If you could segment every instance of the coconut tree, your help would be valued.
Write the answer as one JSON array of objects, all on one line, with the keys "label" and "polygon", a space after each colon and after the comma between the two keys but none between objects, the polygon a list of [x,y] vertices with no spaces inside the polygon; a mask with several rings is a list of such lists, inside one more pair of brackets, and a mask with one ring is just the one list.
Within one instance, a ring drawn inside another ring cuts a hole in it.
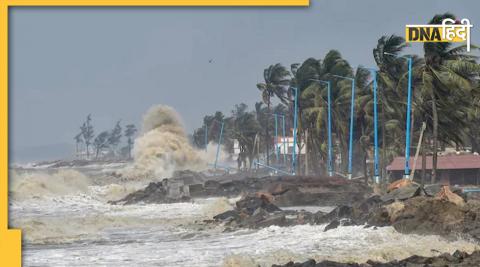
[{"label": "coconut tree", "polygon": [[[341,80],[333,79],[331,75],[352,76],[352,70],[348,62],[341,55],[337,50],[331,50],[326,55],[323,60],[317,60],[311,59],[304,62],[297,72],[299,72],[296,76],[298,86],[302,92],[300,101],[300,113],[303,117],[302,122],[309,131],[309,135],[313,140],[309,139],[312,144],[306,147],[311,147],[310,152],[318,152],[319,157],[325,159],[327,146],[326,142],[327,138],[326,128],[327,122],[327,90],[325,86],[321,86],[311,79],[331,80],[332,84],[331,91],[332,101],[331,105],[332,115],[332,129],[340,145],[340,152],[342,156],[342,164],[346,166],[345,158],[348,152],[347,148],[348,124],[350,114],[349,111],[351,95],[351,88]],[[319,143],[320,138],[323,142]],[[316,157],[310,157],[312,160]]]},{"label": "coconut tree", "polygon": [[[257,83],[257,88],[261,91],[262,97],[263,102],[267,105],[267,109],[270,114],[271,112],[271,100],[274,95],[282,101],[282,102],[287,103],[286,92],[287,87],[290,81],[289,77],[290,75],[289,71],[282,65],[278,62],[277,64],[271,65],[264,70],[264,83]],[[269,126],[269,120],[266,120],[265,134],[266,136],[266,152],[267,156],[266,161],[267,165],[269,165],[269,154],[270,150],[269,147],[270,143]]]},{"label": "coconut tree", "polygon": [[232,111],[232,116],[231,120],[232,124],[230,129],[231,137],[238,141],[239,149],[239,154],[238,158],[239,168],[242,166],[247,167],[246,161],[248,157],[249,165],[250,169],[253,162],[253,160],[256,156],[255,145],[255,139],[257,135],[261,129],[260,125],[255,116],[255,112],[247,112],[247,105],[243,104],[234,106],[236,110]]},{"label": "coconut tree", "polygon": [[[431,132],[433,147],[432,177],[431,181],[433,184],[436,180],[437,168],[437,153],[439,141],[447,142],[450,141],[457,143],[462,143],[462,130],[468,127],[464,125],[470,101],[466,96],[470,96],[476,87],[480,71],[480,66],[475,62],[476,58],[474,55],[466,53],[466,46],[464,45],[454,47],[451,43],[441,42],[443,43],[424,43],[424,52],[425,64],[418,71],[422,78],[422,94],[425,98],[429,97],[430,107],[429,111],[427,107],[423,108],[431,115]],[[429,24],[441,24],[444,18],[448,18],[455,19],[455,16],[449,13],[436,15],[430,20]],[[456,125],[453,129],[452,125]]]},{"label": "coconut tree", "polygon": [[[378,41],[377,45],[373,50],[373,55],[377,65],[378,96],[379,100],[381,127],[381,155],[382,177],[386,174],[386,163],[398,155],[404,153],[405,120],[405,114],[407,98],[407,90],[408,66],[405,58],[400,58],[401,54],[406,46],[405,40],[401,36],[392,35],[390,36],[382,36]],[[408,55],[413,60],[413,100],[412,119],[415,123],[412,128],[412,138],[417,133],[414,129],[419,129],[426,116],[418,106],[421,106],[424,101],[421,95],[417,94],[416,88],[421,87],[421,77],[414,71],[424,64],[423,59],[413,55]],[[422,118],[418,120],[413,120],[413,118]]]}]

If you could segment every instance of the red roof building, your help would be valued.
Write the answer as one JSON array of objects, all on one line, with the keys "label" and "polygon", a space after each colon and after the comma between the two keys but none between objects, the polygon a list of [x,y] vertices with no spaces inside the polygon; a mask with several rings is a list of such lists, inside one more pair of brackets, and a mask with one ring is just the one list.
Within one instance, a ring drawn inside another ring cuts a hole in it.
[{"label": "red roof building", "polygon": [[[438,157],[437,167],[438,177],[439,181],[443,183],[456,184],[480,184],[480,155],[465,154],[463,155],[447,155]],[[387,166],[387,170],[389,173],[391,178],[396,179],[402,178],[404,171],[405,157],[397,157]],[[420,180],[422,171],[422,159],[419,155],[415,168],[415,180]],[[432,156],[427,156],[426,163],[427,177],[426,182],[430,181],[432,165]],[[410,160],[410,168],[413,169],[413,156]]]}]

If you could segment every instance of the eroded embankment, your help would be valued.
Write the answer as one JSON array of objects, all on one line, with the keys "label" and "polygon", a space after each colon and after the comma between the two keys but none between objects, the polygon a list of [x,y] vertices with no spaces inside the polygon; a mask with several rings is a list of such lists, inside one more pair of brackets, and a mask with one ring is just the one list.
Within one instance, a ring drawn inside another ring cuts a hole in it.
[{"label": "eroded embankment", "polygon": [[[118,204],[151,203],[169,203],[179,201],[184,201],[190,198],[209,197],[215,196],[232,197],[259,192],[264,192],[274,196],[273,203],[279,206],[304,206],[308,205],[321,206],[331,206],[351,204],[362,200],[371,195],[372,191],[368,186],[360,182],[350,181],[340,177],[289,176],[270,176],[258,178],[254,177],[229,176],[213,179],[205,177],[194,176],[190,173],[188,177],[179,176],[169,179],[165,179],[161,182],[153,182],[143,189],[133,193],[113,203]],[[197,183],[203,179],[204,183]],[[196,182],[185,182],[187,181],[198,181]]]}]

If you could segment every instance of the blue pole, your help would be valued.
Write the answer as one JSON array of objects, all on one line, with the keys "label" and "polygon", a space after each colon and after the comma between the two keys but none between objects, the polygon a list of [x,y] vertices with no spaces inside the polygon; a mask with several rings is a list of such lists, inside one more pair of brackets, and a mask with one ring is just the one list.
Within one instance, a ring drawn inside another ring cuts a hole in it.
[{"label": "blue pole", "polygon": [[285,115],[282,115],[283,132],[283,143],[284,159],[284,165],[286,165],[286,154],[287,156],[286,143],[285,141],[286,137],[286,130],[285,119]]},{"label": "blue pole", "polygon": [[327,88],[328,108],[328,170],[329,176],[333,176],[333,156],[332,147],[331,128],[332,128],[331,123],[331,83],[329,80],[327,83]]},{"label": "blue pole", "polygon": [[279,158],[278,141],[278,119],[277,114],[274,114],[275,122],[275,146],[276,162],[278,163]]},{"label": "blue pole", "polygon": [[355,80],[351,78],[352,83],[351,102],[351,109],[350,120],[349,149],[349,153],[348,158],[349,156],[348,167],[348,179],[352,179],[352,168],[353,148],[353,141],[354,121],[354,110],[355,102],[354,104],[355,94]]},{"label": "blue pole", "polygon": [[222,138],[223,132],[224,124],[222,121],[221,125],[221,129],[218,143],[217,148],[216,157],[214,166],[215,170],[217,168],[217,164],[220,151],[220,146],[222,142]]},{"label": "blue pole", "polygon": [[376,71],[372,69],[373,79],[373,85],[374,107],[374,180],[377,185],[380,181],[379,168],[378,138],[378,126],[377,99],[377,78]]},{"label": "blue pole", "polygon": [[296,159],[296,151],[297,135],[296,131],[297,131],[297,115],[298,95],[298,88],[292,88],[295,90],[294,107],[294,121],[293,140],[292,160],[292,174],[295,175]]},{"label": "blue pole", "polygon": [[208,143],[208,129],[206,124],[205,126],[205,151],[207,151]]},{"label": "blue pole", "polygon": [[405,155],[405,177],[406,179],[410,179],[410,168],[409,164],[410,156],[410,138],[411,110],[411,97],[412,75],[412,59],[410,56],[408,59],[407,57],[408,63],[408,84],[407,103],[406,134]]}]

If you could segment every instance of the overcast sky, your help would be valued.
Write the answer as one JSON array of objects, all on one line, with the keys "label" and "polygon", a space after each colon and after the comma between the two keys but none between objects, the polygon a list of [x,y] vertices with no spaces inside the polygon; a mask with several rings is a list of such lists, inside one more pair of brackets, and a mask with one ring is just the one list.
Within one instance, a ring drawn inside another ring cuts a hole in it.
[{"label": "overcast sky", "polygon": [[[10,142],[12,150],[30,147],[73,143],[73,138],[86,115],[91,113],[96,132],[113,127],[116,120],[122,119],[123,124],[130,123],[140,124],[142,114],[153,104],[168,104],[180,113],[188,132],[199,126],[203,116],[218,110],[229,112],[236,103],[245,102],[251,107],[261,98],[255,84],[261,81],[264,67],[279,62],[287,66],[310,57],[322,58],[329,49],[337,49],[353,65],[373,66],[372,50],[380,36],[388,34],[404,35],[405,24],[424,24],[435,14],[450,11],[460,18],[468,18],[475,25],[472,30],[472,43],[480,44],[480,1],[433,1],[327,0],[312,0],[309,8],[50,8],[26,8],[18,7],[10,9]],[[421,45],[416,43],[410,50],[421,53]]]}]

